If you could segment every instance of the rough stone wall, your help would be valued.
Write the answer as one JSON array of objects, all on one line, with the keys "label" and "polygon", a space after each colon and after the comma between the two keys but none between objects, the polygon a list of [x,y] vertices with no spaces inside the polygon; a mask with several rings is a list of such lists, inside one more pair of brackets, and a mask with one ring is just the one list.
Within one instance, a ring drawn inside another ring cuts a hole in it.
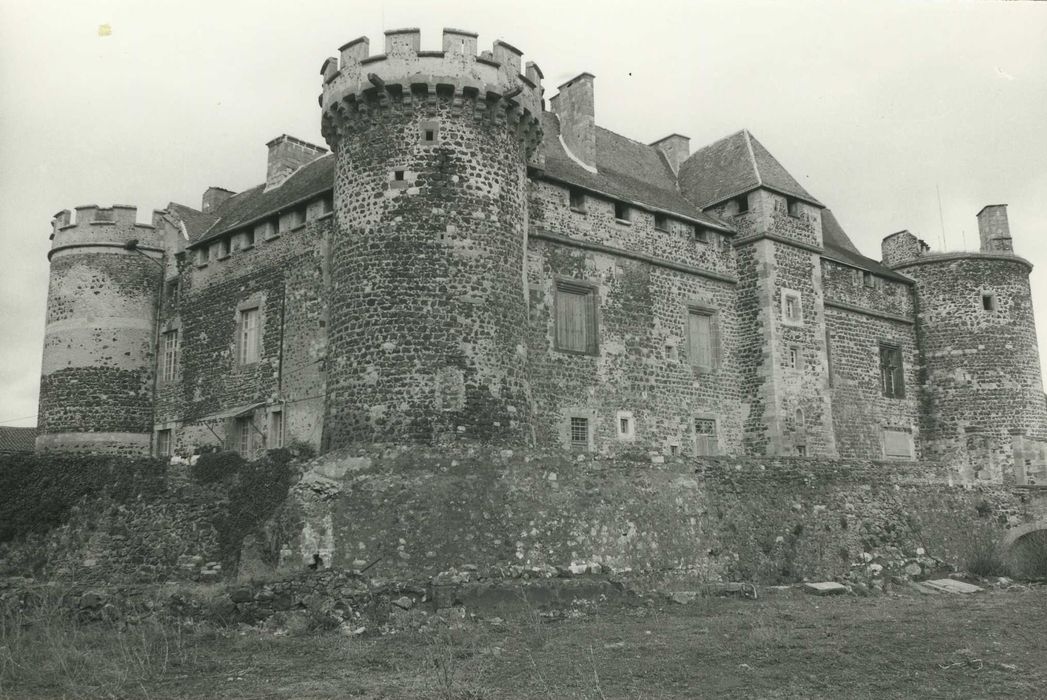
[{"label": "rough stone wall", "polygon": [[[335,447],[359,440],[400,438],[420,441],[466,439],[506,442],[530,441],[532,413],[524,336],[526,314],[523,273],[527,221],[525,149],[512,125],[499,118],[497,105],[479,119],[475,116],[482,98],[450,96],[440,92],[349,116],[336,153],[335,211],[338,229],[332,244],[332,273],[326,446]],[[424,141],[427,130],[436,132],[434,142]]]},{"label": "rough stone wall", "polygon": [[[732,250],[717,237],[710,244],[696,242],[690,224],[669,218],[667,231],[655,230],[653,214],[634,209],[630,225],[615,221],[612,201],[587,195],[585,213],[569,208],[567,189],[537,180],[531,188],[530,209],[533,234],[529,240],[528,263],[530,327],[528,343],[529,370],[536,409],[537,445],[566,445],[571,415],[590,419],[594,450],[605,454],[636,449],[661,453],[694,453],[693,418],[715,418],[719,451],[734,454],[741,450],[741,423],[744,413],[738,389],[736,351],[738,331],[735,317]],[[594,285],[597,302],[598,355],[558,351],[555,341],[556,289],[558,280],[574,280]],[[689,363],[686,326],[689,304],[713,310],[720,349],[714,370],[701,371]],[[637,253],[713,273],[715,278],[628,256]],[[565,241],[539,238],[542,230],[581,243],[590,241],[621,252],[587,249]],[[633,435],[620,436],[617,424],[621,411],[633,417]]]},{"label": "rough stone wall", "polygon": [[[898,267],[899,271],[916,279],[918,304],[917,331],[925,367],[924,389],[921,410],[921,430],[927,455],[967,464],[976,477],[1013,484],[1019,477],[1014,468],[1012,436],[1022,435],[1039,442],[1047,438],[1047,415],[1042,386],[1027,263],[1017,258],[971,254],[947,254],[940,256],[924,256],[923,263]],[[994,310],[983,309],[983,294],[994,294]]]},{"label": "rough stone wall", "polygon": [[[326,357],[326,327],[325,280],[327,242],[333,218],[319,215],[314,207],[306,223],[272,239],[256,235],[256,244],[233,249],[228,258],[210,261],[203,267],[187,257],[181,266],[179,303],[163,321],[163,329],[178,328],[180,344],[179,372],[174,381],[159,383],[156,425],[176,429],[177,451],[189,453],[195,446],[220,443],[218,438],[199,421],[222,411],[255,403],[284,407],[285,442],[298,439],[319,447],[324,389],[324,361]],[[258,361],[244,365],[239,361],[237,332],[240,312],[245,306],[257,308],[260,316]],[[268,436],[266,408],[259,408],[254,415],[258,448]],[[207,421],[228,448],[230,427],[227,421]]]},{"label": "rough stone wall", "polygon": [[160,245],[152,227],[135,224],[136,210],[126,207],[99,210],[94,206],[78,208],[77,222],[71,222],[67,211],[55,222],[41,382],[38,449],[148,452],[152,418],[153,349],[157,299],[162,272],[157,254],[122,249],[123,242],[140,238],[143,244]]},{"label": "rough stone wall", "polygon": [[663,466],[621,457],[579,459],[563,451],[519,453],[493,450],[436,451],[417,448],[378,447],[318,459],[293,491],[292,503],[270,527],[271,550],[283,550],[284,565],[294,568],[309,563],[317,552],[332,566],[358,568],[375,561],[375,576],[426,576],[469,563],[483,571],[514,565],[533,568],[596,564],[611,570],[658,571],[688,569],[707,579],[779,581],[811,577],[839,577],[877,563],[882,568],[923,554],[957,565],[963,561],[973,530],[1002,530],[1033,518],[1022,494],[995,487],[951,485],[947,470],[928,464],[786,458],[668,459]]},{"label": "rough stone wall", "polygon": [[[920,366],[914,326],[914,300],[912,286],[878,276],[874,286],[867,286],[860,270],[828,260],[822,260],[822,275],[825,292],[826,327],[830,345],[831,390],[834,429],[840,457],[877,458],[884,455],[883,431],[885,427],[908,431],[914,448],[914,457],[918,458],[920,441],[919,426]],[[881,341],[896,345],[902,349],[905,398],[884,397],[881,380],[879,348]]]}]

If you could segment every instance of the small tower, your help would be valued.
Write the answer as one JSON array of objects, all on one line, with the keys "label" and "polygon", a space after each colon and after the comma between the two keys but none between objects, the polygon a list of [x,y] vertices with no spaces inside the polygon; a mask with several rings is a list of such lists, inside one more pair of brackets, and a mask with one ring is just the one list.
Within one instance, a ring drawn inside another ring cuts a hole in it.
[{"label": "small tower", "polygon": [[384,53],[370,56],[368,39],[361,37],[341,47],[341,55],[323,63],[322,131],[336,158],[333,235],[325,447],[335,448],[359,441],[441,442],[476,439],[507,445],[530,440],[533,413],[526,373],[527,294],[524,279],[527,228],[527,161],[541,139],[542,73],[531,63],[521,75],[521,52],[502,40],[478,56],[475,33],[444,29],[441,51],[421,51],[419,29],[386,31]]},{"label": "small tower", "polygon": [[916,334],[922,359],[921,432],[925,455],[963,466],[969,477],[1001,483],[1047,483],[1047,422],[1029,280],[1032,264],[1014,254],[1005,205],[989,205],[978,214],[981,249],[976,252],[931,252],[927,245],[905,230],[887,237],[882,244],[884,263],[914,279],[917,301]]},{"label": "small tower", "polygon": [[117,205],[107,209],[93,205],[77,207],[75,221],[67,209],[57,214],[52,224],[49,287],[40,395],[38,451],[54,450],[148,455],[152,428],[152,394],[157,302],[163,275],[162,263],[164,251],[162,239],[153,225],[136,223],[136,207]]}]

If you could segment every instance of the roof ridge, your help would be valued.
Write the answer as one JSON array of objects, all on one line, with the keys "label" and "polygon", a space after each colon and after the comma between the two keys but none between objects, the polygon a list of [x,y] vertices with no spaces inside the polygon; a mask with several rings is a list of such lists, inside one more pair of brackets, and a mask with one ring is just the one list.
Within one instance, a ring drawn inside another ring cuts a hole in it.
[{"label": "roof ridge", "polygon": [[749,154],[751,164],[755,172],[757,183],[762,186],[764,183],[761,175],[752,144],[752,136],[748,129],[743,129],[742,133],[744,137]]},{"label": "roof ridge", "polygon": [[740,134],[746,133],[749,130],[742,128],[718,139],[702,146],[697,149],[690,155],[692,156],[703,150],[710,148],[719,144]]},{"label": "roof ridge", "polygon": [[602,126],[594,124],[595,128],[599,129],[625,140],[629,141],[645,148],[650,148],[654,149],[655,147],[650,144],[646,144],[630,137],[624,135]]}]

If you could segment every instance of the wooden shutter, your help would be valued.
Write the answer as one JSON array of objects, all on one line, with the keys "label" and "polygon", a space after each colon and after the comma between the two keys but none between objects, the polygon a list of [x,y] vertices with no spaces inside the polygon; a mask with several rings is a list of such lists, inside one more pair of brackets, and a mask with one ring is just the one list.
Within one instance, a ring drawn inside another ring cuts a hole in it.
[{"label": "wooden shutter", "polygon": [[690,362],[694,366],[704,369],[711,369],[713,365],[713,331],[712,314],[691,310],[688,315],[688,335]]},{"label": "wooden shutter", "polygon": [[558,349],[582,352],[591,352],[594,345],[594,325],[592,321],[593,307],[591,290],[566,287],[559,287],[557,291],[556,316],[556,335]]}]

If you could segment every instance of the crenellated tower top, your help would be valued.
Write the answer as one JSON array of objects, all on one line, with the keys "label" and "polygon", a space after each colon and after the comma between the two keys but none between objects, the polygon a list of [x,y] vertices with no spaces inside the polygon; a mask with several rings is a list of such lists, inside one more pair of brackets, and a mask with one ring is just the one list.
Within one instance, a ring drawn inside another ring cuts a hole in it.
[{"label": "crenellated tower top", "polygon": [[541,139],[541,115],[543,104],[542,71],[531,61],[522,68],[520,51],[506,42],[495,40],[492,50],[477,54],[477,34],[457,29],[443,29],[442,51],[420,51],[420,30],[411,28],[385,31],[385,53],[374,55],[369,54],[369,41],[365,36],[356,39],[340,47],[340,57],[330,57],[322,64],[323,88],[320,103],[323,112],[321,133],[333,148],[353,114],[387,106],[397,97],[406,108],[415,100],[425,100],[444,95],[454,98],[473,98],[477,112],[516,126],[529,154]]},{"label": "crenellated tower top", "polygon": [[[49,237],[52,242],[49,258],[56,252],[63,249],[89,247],[126,247],[130,241],[135,241],[134,247],[147,252],[162,252],[164,244],[162,235],[155,225],[137,222],[137,207],[117,204],[107,208],[91,204],[75,207],[75,219],[69,210],[62,210],[55,215],[52,221],[52,231]],[[157,215],[154,211],[154,222]]]}]

